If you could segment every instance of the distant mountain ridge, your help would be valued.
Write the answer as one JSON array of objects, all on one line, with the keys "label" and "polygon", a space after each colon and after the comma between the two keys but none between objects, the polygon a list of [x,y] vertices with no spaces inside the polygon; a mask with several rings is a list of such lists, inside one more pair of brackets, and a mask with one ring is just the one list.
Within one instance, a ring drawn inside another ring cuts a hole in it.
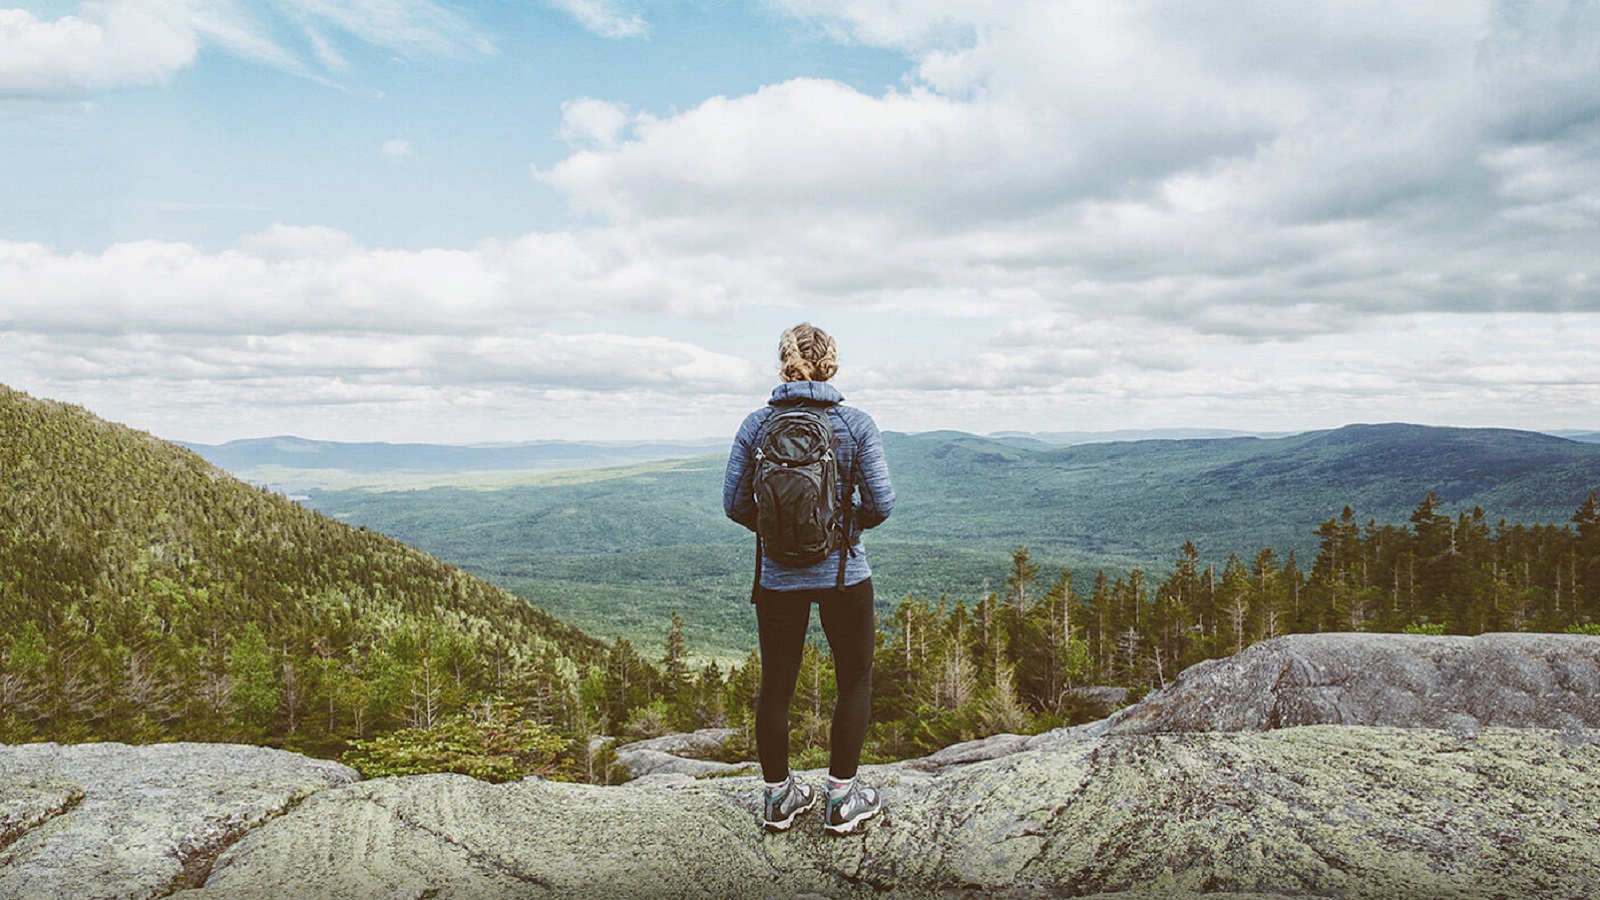
[{"label": "distant mountain ridge", "polygon": [[329,469],[357,473],[407,472],[430,473],[574,468],[687,457],[725,450],[726,441],[696,440],[685,441],[611,442],[542,441],[487,445],[320,441],[287,435],[263,438],[238,440],[218,445],[182,443],[216,465],[242,475],[270,466],[291,470]]},{"label": "distant mountain ridge", "polygon": [[[251,481],[265,472],[332,470],[355,475],[376,475],[400,473],[434,474],[502,471],[546,471],[600,467],[685,458],[727,452],[727,438],[642,441],[582,441],[548,440],[486,444],[447,444],[420,442],[343,442],[282,435],[213,444],[177,441],[214,464]],[[955,430],[897,433],[900,437],[923,441],[941,439],[957,440],[973,438],[1031,450],[1048,450],[1064,446],[1147,441],[1226,440],[1248,438],[1271,440],[1318,432],[1269,431],[1263,432],[1232,429],[1172,428],[1030,432],[1010,430],[981,435]],[[1545,434],[1583,443],[1600,443],[1600,431],[1520,432],[1524,434]]]},{"label": "distant mountain ridge", "polygon": [[1248,437],[1273,438],[1290,436],[1302,432],[1292,431],[1261,432],[1230,429],[1195,428],[1167,428],[1163,429],[1122,429],[1103,431],[1062,431],[1040,432],[1004,431],[990,433],[985,437],[1004,442],[1016,440],[1030,441],[1045,445],[1071,445],[1089,443],[1104,443],[1145,440],[1192,440]]},{"label": "distant mountain ridge", "polygon": [[1272,439],[1250,437],[1085,444],[1047,449],[1021,448],[982,438],[888,436],[885,442],[897,485],[932,508],[891,519],[882,532],[902,540],[946,540],[957,531],[951,512],[957,510],[969,543],[1023,543],[1063,559],[1122,560],[1129,566],[1165,567],[1185,540],[1195,540],[1207,556],[1251,553],[1266,546],[1303,555],[1315,548],[1315,527],[1350,505],[1360,521],[1402,524],[1425,494],[1432,490],[1452,513],[1481,507],[1492,521],[1565,524],[1589,490],[1600,487],[1600,445],[1511,429],[1464,429],[1391,423],[1360,424]]}]

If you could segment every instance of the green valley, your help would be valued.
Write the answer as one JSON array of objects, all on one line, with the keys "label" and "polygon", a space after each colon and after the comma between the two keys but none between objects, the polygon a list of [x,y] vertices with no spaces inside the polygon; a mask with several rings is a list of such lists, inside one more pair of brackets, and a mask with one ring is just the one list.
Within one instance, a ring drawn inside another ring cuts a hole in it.
[{"label": "green valley", "polygon": [[[1049,572],[1071,568],[1077,588],[1085,590],[1096,573],[1170,572],[1185,541],[1195,541],[1203,558],[1221,564],[1231,553],[1249,557],[1265,546],[1306,560],[1317,546],[1317,527],[1350,505],[1359,521],[1402,522],[1430,490],[1450,513],[1481,507],[1494,522],[1564,523],[1600,479],[1600,446],[1532,432],[1364,424],[1268,440],[1254,437],[1116,442],[1059,446],[1013,437],[994,439],[952,432],[884,436],[899,501],[892,518],[866,538],[881,603],[887,606],[904,595],[973,599],[1006,575],[1015,547],[1025,544]],[[384,531],[494,581],[594,633],[659,647],[670,611],[679,610],[694,653],[737,658],[754,646],[754,628],[746,601],[754,545],[745,531],[721,516],[722,456],[711,456],[643,465],[538,475],[491,487],[437,486],[426,489],[313,491],[308,503],[336,518]]]}]

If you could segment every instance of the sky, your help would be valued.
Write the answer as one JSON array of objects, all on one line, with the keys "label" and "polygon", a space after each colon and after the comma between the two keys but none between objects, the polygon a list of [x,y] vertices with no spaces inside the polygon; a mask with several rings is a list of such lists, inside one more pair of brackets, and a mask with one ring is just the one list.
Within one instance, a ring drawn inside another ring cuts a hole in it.
[{"label": "sky", "polygon": [[1215,0],[491,0],[45,0],[0,0],[0,383],[172,439],[211,443],[285,433],[320,439],[440,442],[686,438],[728,435],[774,386],[779,332],[807,320],[838,339],[840,391],[888,430],[1047,431],[1185,427],[1294,431],[1380,421],[1538,429],[1600,429],[1600,9],[1597,0],[1226,2]]}]

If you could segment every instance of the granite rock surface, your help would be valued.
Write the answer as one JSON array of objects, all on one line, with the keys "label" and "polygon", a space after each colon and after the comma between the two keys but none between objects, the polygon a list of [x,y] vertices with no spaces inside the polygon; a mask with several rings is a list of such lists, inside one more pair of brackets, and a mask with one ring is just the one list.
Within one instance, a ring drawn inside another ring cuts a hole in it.
[{"label": "granite rock surface", "polygon": [[0,748],[0,898],[97,898],[162,896],[205,880],[211,860],[231,843],[316,792],[358,779],[354,770],[332,762],[254,746],[183,743],[146,746],[100,743],[69,746],[41,743]]},{"label": "granite rock surface", "polygon": [[1600,895],[1600,733],[1486,728],[1466,738],[1440,730],[1304,726],[1265,732],[1108,736],[1009,755],[931,774],[899,766],[868,768],[862,777],[882,786],[888,810],[856,836],[827,837],[815,812],[784,834],[766,835],[757,820],[758,779],[652,776],[614,789],[531,781],[496,786],[448,775],[376,780],[324,791],[230,847],[215,864],[204,889],[176,895],[184,898],[367,897],[872,898],[1241,895],[1364,898],[1591,898]]},{"label": "granite rock surface", "polygon": [[1495,633],[1471,637],[1391,634],[1297,634],[1258,643],[1233,656],[1201,663],[1182,672],[1167,688],[1110,717],[1107,732],[1116,734],[1205,731],[1258,731],[1302,725],[1329,724],[1438,728],[1467,733],[1483,727],[1600,729],[1600,638],[1586,635]]},{"label": "granite rock surface", "polygon": [[[816,811],[787,832],[767,835],[758,823],[759,778],[654,773],[612,788],[528,780],[499,786],[446,774],[360,781],[344,766],[260,748],[204,745],[0,747],[0,897],[355,898],[635,897],[930,898],[1114,897],[1123,900],[1284,897],[1395,898],[1591,898],[1600,896],[1600,725],[1594,717],[1600,638],[1544,635],[1429,636],[1317,635],[1279,639],[1186,672],[1164,690],[1100,723],[1028,737],[1001,735],[949,748],[923,760],[863,769],[863,778],[883,788],[887,811],[854,836],[825,837]],[[686,737],[632,750],[660,754],[717,738]]]},{"label": "granite rock surface", "polygon": [[739,773],[747,774],[757,769],[754,762],[734,763],[721,762],[705,758],[720,751],[737,732],[729,728],[708,728],[685,734],[673,734],[631,743],[615,748],[617,762],[627,770],[630,779],[656,774],[680,774],[698,777],[718,776]]}]

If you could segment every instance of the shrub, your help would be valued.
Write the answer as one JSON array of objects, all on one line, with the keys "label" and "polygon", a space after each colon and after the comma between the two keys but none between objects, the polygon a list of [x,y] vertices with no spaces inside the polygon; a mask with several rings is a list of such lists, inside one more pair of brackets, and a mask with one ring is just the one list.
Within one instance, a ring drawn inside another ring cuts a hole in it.
[{"label": "shrub", "polygon": [[526,720],[521,709],[504,702],[491,701],[475,706],[471,712],[449,716],[430,727],[402,729],[368,741],[355,741],[353,750],[345,754],[343,761],[368,778],[449,772],[463,774],[491,782],[514,781],[531,775],[564,778],[563,754],[568,750],[569,741],[545,726]]}]

